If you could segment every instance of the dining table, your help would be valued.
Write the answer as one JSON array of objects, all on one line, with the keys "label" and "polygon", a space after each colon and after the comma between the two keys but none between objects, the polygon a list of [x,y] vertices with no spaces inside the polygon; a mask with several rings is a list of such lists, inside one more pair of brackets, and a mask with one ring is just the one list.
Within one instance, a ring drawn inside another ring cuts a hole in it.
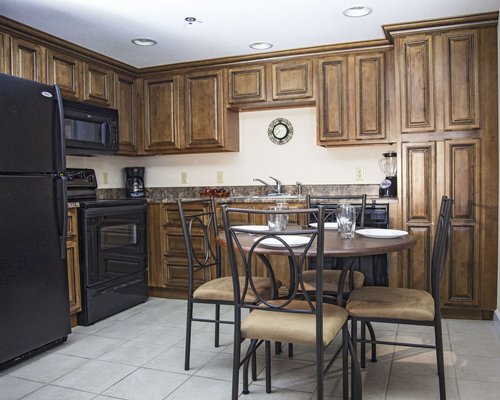
[{"label": "dining table", "polygon": [[[356,259],[361,256],[367,256],[383,254],[406,250],[415,246],[417,241],[412,235],[401,232],[395,237],[388,237],[367,236],[356,232],[353,238],[342,238],[337,229],[324,229],[324,246],[323,255],[326,257],[340,257],[345,259],[340,277],[337,298],[337,304],[343,307],[345,299],[343,295],[344,289],[344,284],[348,273],[353,271]],[[252,251],[266,264],[270,267],[268,256],[290,256],[289,250],[286,247],[258,245]],[[249,251],[254,244],[257,235],[265,235],[266,231],[249,233],[242,232],[238,233],[239,240],[243,251]],[[221,232],[216,239],[217,243],[223,247],[227,247],[227,240],[224,232]],[[315,242],[310,247],[307,253],[307,257],[317,257]],[[301,225],[289,225],[287,231],[292,231],[300,236]],[[291,248],[296,250],[298,255],[302,254],[304,248],[300,246]],[[383,231],[382,230],[371,230],[373,233]],[[389,233],[395,230],[383,230]],[[369,231],[365,229],[363,232]]]}]

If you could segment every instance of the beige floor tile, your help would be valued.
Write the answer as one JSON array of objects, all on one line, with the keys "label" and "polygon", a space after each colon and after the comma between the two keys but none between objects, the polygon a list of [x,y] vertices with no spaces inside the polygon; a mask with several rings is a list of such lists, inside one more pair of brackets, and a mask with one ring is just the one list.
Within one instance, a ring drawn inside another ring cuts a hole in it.
[{"label": "beige floor tile", "polygon": [[461,400],[498,400],[500,396],[500,383],[487,382],[462,379],[458,381],[458,386]]},{"label": "beige floor tile", "polygon": [[154,326],[154,327],[139,335],[134,338],[135,341],[140,341],[142,342],[155,344],[169,347],[177,344],[180,342],[185,340],[185,329],[181,328],[172,327],[164,326]]},{"label": "beige floor tile", "polygon": [[129,340],[134,338],[156,327],[156,325],[148,324],[139,324],[126,321],[116,320],[112,324],[106,327],[95,333],[96,337],[97,336],[112,338],[124,340]]},{"label": "beige floor tile", "polygon": [[172,347],[145,364],[144,367],[149,368],[172,372],[182,373],[191,375],[206,364],[218,354],[216,353],[196,349],[191,352],[190,363],[190,368],[188,371],[184,370],[184,349],[179,347]]},{"label": "beige floor tile", "polygon": [[450,338],[452,351],[456,354],[478,356],[500,357],[500,335],[492,336],[471,335],[465,336],[459,335],[455,335]]},{"label": "beige floor tile", "polygon": [[131,340],[98,358],[100,360],[107,361],[135,366],[141,366],[157,356],[167,350],[167,347],[138,341]]},{"label": "beige floor tile", "polygon": [[243,400],[305,400],[316,399],[316,397],[312,397],[311,393],[307,392],[295,391],[282,388],[278,387],[272,387],[270,394],[266,393],[265,386],[257,385],[253,384],[249,386],[250,393],[247,395],[241,395],[239,399]]},{"label": "beige floor tile", "polygon": [[23,398],[23,400],[52,400],[56,399],[65,400],[89,400],[94,399],[95,395],[91,393],[78,390],[60,387],[56,386],[48,385],[38,390]]},{"label": "beige floor tile", "polygon": [[[387,391],[387,400],[439,400],[439,392],[438,377],[430,377],[410,375],[400,375],[396,376],[391,374]],[[445,383],[447,400],[460,400],[458,392],[456,379],[446,379]]]},{"label": "beige floor tile", "polygon": [[0,377],[0,400],[18,400],[42,387],[43,384],[22,379],[14,377],[6,376],[5,375]]},{"label": "beige floor tile", "polygon": [[162,400],[171,393],[190,377],[187,375],[155,370],[140,368],[135,371],[106,390],[103,394],[130,400]]},{"label": "beige floor tile", "polygon": [[95,336],[93,335],[89,335],[73,343],[66,343],[58,347],[57,348],[56,352],[59,353],[81,357],[88,358],[96,358],[118,347],[125,342],[122,340]]},{"label": "beige floor tile", "polygon": [[215,400],[230,399],[232,387],[230,382],[222,380],[212,379],[194,376],[186,381],[164,400],[185,400],[189,399],[196,400],[194,399],[207,400]]},{"label": "beige floor tile", "polygon": [[479,356],[455,355],[454,361],[456,370],[457,378],[462,379],[486,381],[500,383],[500,357],[487,357]]},{"label": "beige floor tile", "polygon": [[[403,350],[398,350],[394,356],[392,374],[393,376],[406,375],[437,376],[437,360],[435,350],[416,348],[406,348]],[[450,351],[445,351],[443,355],[444,359],[445,376],[448,378],[455,378],[455,371],[453,355]]]}]

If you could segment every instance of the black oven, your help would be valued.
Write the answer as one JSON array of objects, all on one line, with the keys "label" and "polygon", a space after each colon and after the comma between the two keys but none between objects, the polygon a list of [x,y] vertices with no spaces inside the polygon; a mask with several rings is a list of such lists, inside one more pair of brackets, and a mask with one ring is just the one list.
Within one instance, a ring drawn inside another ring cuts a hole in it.
[{"label": "black oven", "polygon": [[89,169],[67,169],[68,185],[68,200],[79,202],[78,216],[82,309],[77,315],[78,325],[88,325],[135,305],[145,301],[148,297],[147,250],[147,208],[145,199],[117,199],[97,200],[96,195],[97,183],[94,171]]},{"label": "black oven", "polygon": [[137,304],[145,301],[148,295],[147,276],[147,245],[146,206],[145,201],[121,200],[110,202],[83,202],[79,211],[79,233],[82,292],[82,312],[78,314],[78,324],[87,325]]}]

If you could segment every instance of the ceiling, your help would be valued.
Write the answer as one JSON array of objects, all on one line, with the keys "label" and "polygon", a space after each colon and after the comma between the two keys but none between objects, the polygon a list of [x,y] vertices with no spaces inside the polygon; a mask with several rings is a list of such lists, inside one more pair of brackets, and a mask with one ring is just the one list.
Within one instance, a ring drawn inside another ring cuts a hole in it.
[{"label": "ceiling", "polygon": [[[264,41],[274,44],[268,52],[313,46],[384,38],[382,25],[428,19],[448,17],[500,10],[500,0],[232,0],[0,0],[0,14],[7,17],[139,68],[160,65],[263,52],[250,49],[249,43]],[[374,9],[370,15],[360,18],[350,18],[343,15],[342,11],[349,7],[363,5]],[[158,44],[152,47],[142,47],[132,44],[131,40],[138,37],[148,37],[156,40]],[[200,21],[189,24],[185,21],[185,17],[195,17]]]}]

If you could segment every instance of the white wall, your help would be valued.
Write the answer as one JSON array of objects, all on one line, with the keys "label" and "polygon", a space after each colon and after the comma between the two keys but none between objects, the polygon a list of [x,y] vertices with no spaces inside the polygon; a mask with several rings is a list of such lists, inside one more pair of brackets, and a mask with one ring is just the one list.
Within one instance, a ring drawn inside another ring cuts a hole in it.
[{"label": "white wall", "polygon": [[[222,153],[162,156],[133,158],[129,157],[68,157],[68,167],[83,167],[96,169],[100,188],[117,188],[124,187],[124,177],[123,166],[146,166],[146,187],[171,187],[182,186],[180,178],[181,172],[188,172],[188,186],[209,186],[254,185],[253,178],[259,177],[270,182],[269,174],[281,180],[283,184],[292,185],[298,180],[305,184],[378,184],[384,177],[378,166],[378,159],[382,157],[383,152],[396,149],[389,145],[324,148],[316,145],[316,107],[246,112],[240,113],[240,153]],[[295,128],[291,141],[284,145],[276,145],[269,140],[267,130],[271,121],[279,117],[287,118]],[[356,167],[364,168],[364,181],[356,181]],[[217,171],[222,171],[224,176],[224,184],[216,184]],[[108,184],[103,184],[103,172],[108,173]]]}]

